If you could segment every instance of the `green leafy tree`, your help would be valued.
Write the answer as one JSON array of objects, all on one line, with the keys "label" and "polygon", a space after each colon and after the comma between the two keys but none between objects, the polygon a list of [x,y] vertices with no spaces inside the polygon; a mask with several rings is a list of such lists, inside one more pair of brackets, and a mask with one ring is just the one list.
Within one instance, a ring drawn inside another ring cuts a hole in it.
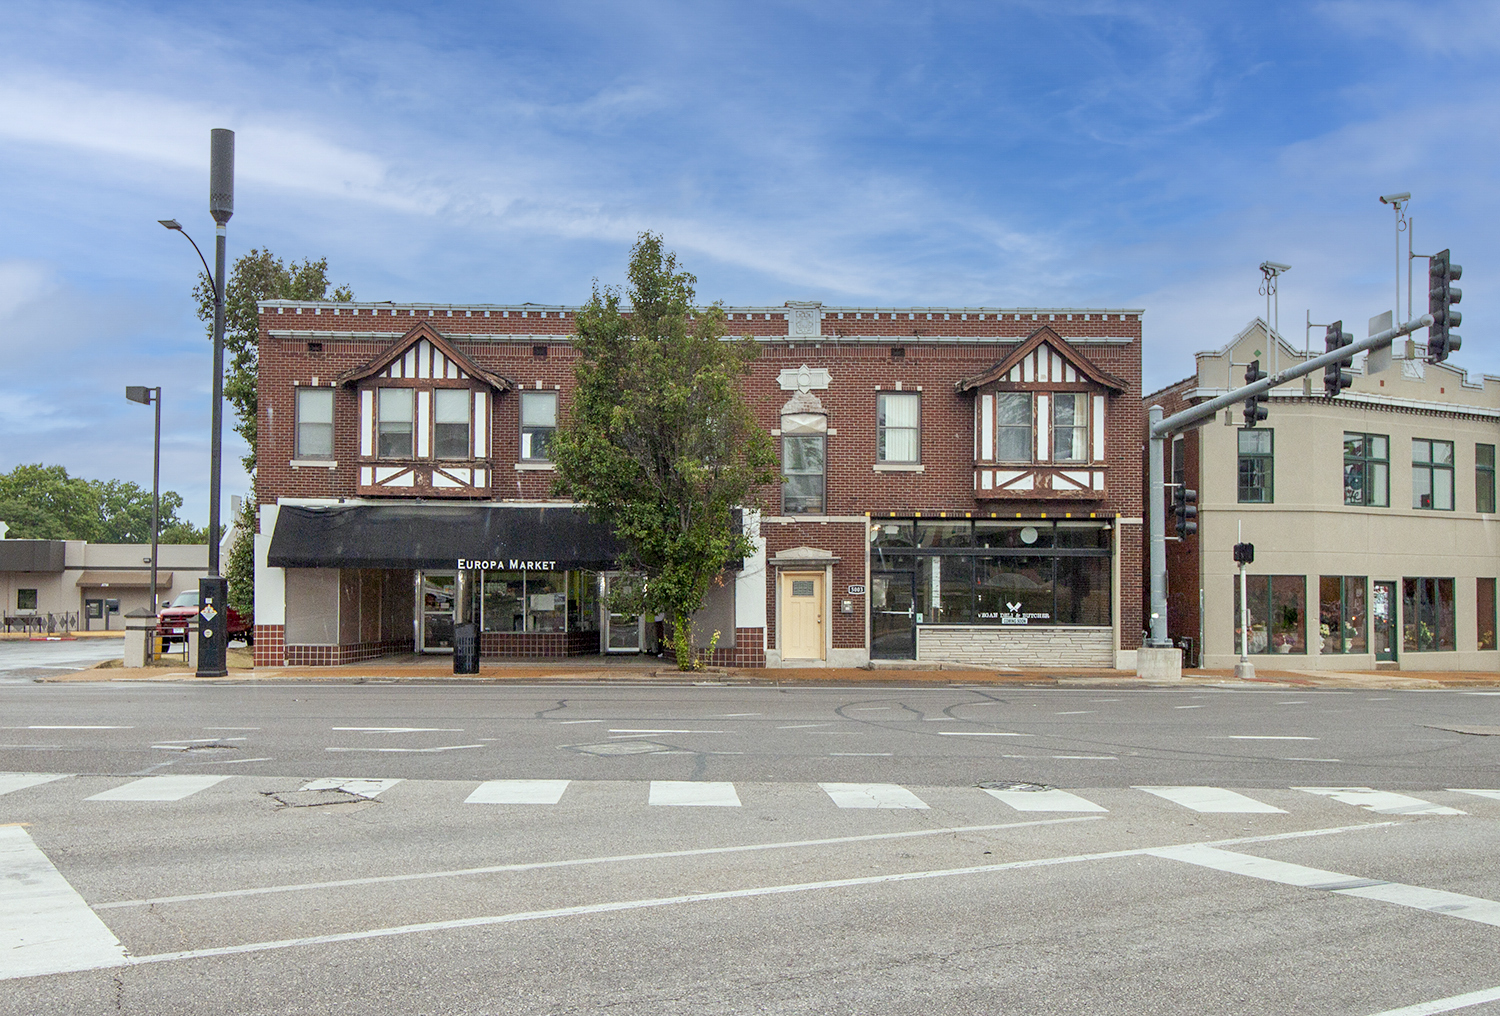
[{"label": "green leafy tree", "polygon": [[242,502],[240,511],[233,521],[238,528],[238,534],[229,552],[225,569],[225,575],[228,581],[228,593],[229,605],[244,617],[249,619],[254,613],[254,538],[256,530],[256,505],[253,498],[247,496]]},{"label": "green leafy tree", "polygon": [[[64,466],[17,465],[10,473],[0,473],[0,519],[10,524],[9,538],[85,540],[98,543],[150,543],[152,494],[132,481],[99,481],[69,476]],[[161,492],[159,510],[160,544],[205,544],[207,532],[176,516],[184,501],[178,493],[170,490]]]},{"label": "green leafy tree", "polygon": [[[228,360],[224,384],[224,398],[233,407],[236,418],[235,429],[249,445],[249,454],[242,460],[247,472],[254,473],[257,441],[257,390],[259,323],[257,301],[271,299],[310,301],[351,302],[354,298],[349,286],[338,286],[330,294],[326,258],[285,264],[269,250],[253,249],[234,262],[226,288],[225,311],[225,349]],[[212,281],[202,273],[193,293],[198,302],[198,316],[208,324],[211,339],[214,302]]]},{"label": "green leafy tree", "polygon": [[726,319],[721,307],[694,308],[696,277],[680,269],[675,254],[663,251],[661,237],[643,232],[633,248],[629,266],[628,312],[618,290],[594,286],[592,297],[576,318],[577,382],[571,404],[549,448],[558,470],[557,492],[588,505],[595,516],[610,525],[625,548],[622,566],[645,575],[640,605],[667,618],[679,668],[694,669],[692,615],[701,608],[712,584],[723,581],[725,563],[751,554],[753,543],[731,525],[733,511],[758,506],[757,490],[776,479],[770,436],[759,426],[743,396],[742,383],[758,351],[752,339],[728,340]]}]

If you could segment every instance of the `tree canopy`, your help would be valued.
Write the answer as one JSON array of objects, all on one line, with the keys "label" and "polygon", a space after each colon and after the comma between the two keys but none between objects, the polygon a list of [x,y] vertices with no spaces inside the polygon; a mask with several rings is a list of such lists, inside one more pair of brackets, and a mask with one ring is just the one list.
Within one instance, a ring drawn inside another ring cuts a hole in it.
[{"label": "tree canopy", "polygon": [[[355,299],[348,285],[329,290],[327,258],[285,264],[269,250],[254,249],[233,262],[225,295],[225,349],[228,356],[223,394],[236,415],[235,429],[249,445],[249,454],[242,460],[247,472],[254,472],[257,441],[257,388],[259,323],[257,301],[269,299],[345,302]],[[193,295],[198,301],[198,317],[208,323],[211,339],[214,287],[206,274],[201,274]]]},{"label": "tree canopy", "polygon": [[[152,494],[131,481],[101,481],[69,476],[64,467],[39,464],[18,465],[8,473],[0,473],[0,519],[9,525],[8,539],[86,540],[97,543],[150,543]],[[184,501],[175,491],[161,491],[159,515],[160,543],[175,544],[207,543],[207,532],[176,516]]]},{"label": "tree canopy", "polygon": [[723,579],[727,564],[753,553],[753,543],[733,524],[736,509],[758,507],[757,491],[777,477],[771,441],[744,399],[741,384],[759,350],[749,338],[731,340],[721,306],[694,307],[696,277],[680,268],[675,253],[664,252],[661,237],[643,232],[633,248],[628,271],[628,309],[619,290],[595,284],[591,299],[576,317],[577,386],[549,450],[558,468],[557,492],[588,505],[595,516],[611,525],[626,550],[622,567],[643,574],[642,606],[667,617],[679,667],[693,669],[692,615],[701,608],[712,584]]}]

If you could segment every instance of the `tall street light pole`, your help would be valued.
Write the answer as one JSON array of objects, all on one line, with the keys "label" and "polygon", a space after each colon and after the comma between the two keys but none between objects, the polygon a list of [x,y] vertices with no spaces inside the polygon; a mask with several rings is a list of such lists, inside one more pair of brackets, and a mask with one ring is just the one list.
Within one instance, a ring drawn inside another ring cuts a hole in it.
[{"label": "tall street light pole", "polygon": [[150,572],[151,606],[153,617],[159,616],[158,585],[159,497],[160,436],[161,430],[161,387],[126,386],[126,398],[139,404],[155,404],[155,425],[153,467],[153,487]]},{"label": "tall street light pole", "polygon": [[[214,290],[211,461],[208,532],[208,576],[199,581],[198,652],[197,677],[226,676],[227,622],[227,583],[220,575],[220,500],[222,465],[222,410],[224,359],[226,226],[234,211],[234,131],[214,128],[211,132],[211,158],[209,210],[216,223],[216,269],[209,277]],[[164,227],[184,233],[208,268],[201,250],[176,220],[159,220]]]}]

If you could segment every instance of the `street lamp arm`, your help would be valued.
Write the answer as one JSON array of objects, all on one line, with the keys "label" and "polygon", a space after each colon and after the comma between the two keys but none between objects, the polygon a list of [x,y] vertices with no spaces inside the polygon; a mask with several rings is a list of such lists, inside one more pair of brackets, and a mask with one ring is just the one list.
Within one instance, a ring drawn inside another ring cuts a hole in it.
[{"label": "street lamp arm", "polygon": [[178,232],[186,238],[193,247],[203,265],[216,299],[219,295],[213,272],[209,267],[205,257],[196,243],[183,227],[174,220],[159,220],[165,228]]}]

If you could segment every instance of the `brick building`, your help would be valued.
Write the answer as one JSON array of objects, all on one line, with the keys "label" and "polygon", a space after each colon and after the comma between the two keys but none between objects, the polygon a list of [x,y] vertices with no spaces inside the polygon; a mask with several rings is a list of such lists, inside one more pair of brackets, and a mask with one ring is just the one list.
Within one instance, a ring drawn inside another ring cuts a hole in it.
[{"label": "brick building", "polygon": [[[740,665],[862,665],[876,658],[1133,667],[1142,629],[1141,310],[837,307],[790,302],[780,307],[726,307],[732,333],[751,335],[763,346],[745,391],[780,452],[785,480],[746,521],[758,551],[712,592],[699,620],[700,638],[721,631],[716,660]],[[607,611],[618,548],[578,507],[554,499],[547,436],[568,407],[574,356],[569,337],[576,307],[336,304],[271,301],[261,303],[257,569],[257,663],[347,663],[387,653],[450,649],[455,603],[470,604],[484,656],[638,652],[650,642],[651,624]]]}]

